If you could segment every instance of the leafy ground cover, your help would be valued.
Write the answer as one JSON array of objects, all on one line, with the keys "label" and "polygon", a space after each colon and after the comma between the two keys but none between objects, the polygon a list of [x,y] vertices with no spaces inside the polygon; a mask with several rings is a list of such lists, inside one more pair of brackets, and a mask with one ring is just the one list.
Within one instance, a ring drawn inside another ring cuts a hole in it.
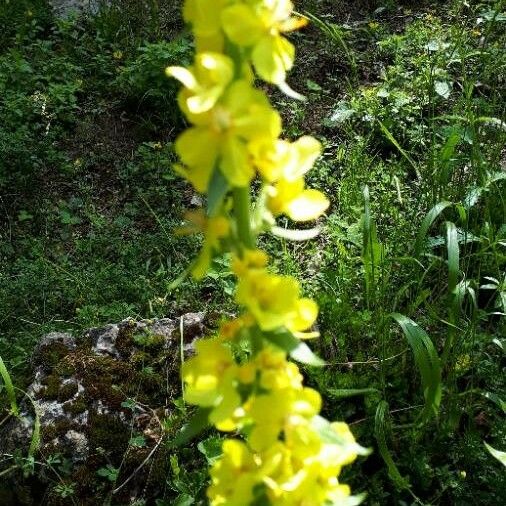
[{"label": "leafy ground cover", "polygon": [[[333,202],[316,241],[293,243],[280,238],[267,245],[279,271],[297,275],[321,306],[320,340],[313,345],[328,364],[324,369],[307,368],[308,382],[323,392],[328,418],[347,420],[361,444],[373,448],[374,454],[354,465],[343,478],[356,490],[368,491],[368,504],[499,504],[506,493],[505,468],[487,451],[483,441],[504,452],[506,435],[504,369],[506,293],[506,155],[505,150],[506,16],[504,2],[486,1],[417,3],[385,1],[307,1],[297,3],[298,11],[312,20],[310,27],[292,37],[298,48],[298,62],[289,83],[308,98],[298,103],[272,90],[272,98],[283,112],[287,138],[310,132],[325,143],[325,152],[310,183],[330,196]],[[193,47],[180,19],[178,2],[148,2],[141,12],[134,1],[113,2],[96,15],[56,21],[44,0],[22,0],[0,4],[0,155],[0,258],[0,353],[16,385],[27,386],[30,353],[41,335],[51,330],[78,330],[130,317],[158,317],[203,309],[233,309],[228,259],[216,260],[211,277],[198,284],[187,279],[177,284],[199,242],[174,234],[184,208],[201,205],[198,197],[172,173],[173,141],[184,125],[175,102],[176,85],[163,75],[165,66],[189,61]],[[158,504],[202,504],[204,466],[216,453],[216,437],[197,449],[172,455],[165,494]],[[63,472],[53,486],[78,503]],[[1,402],[9,403],[2,383]]]}]

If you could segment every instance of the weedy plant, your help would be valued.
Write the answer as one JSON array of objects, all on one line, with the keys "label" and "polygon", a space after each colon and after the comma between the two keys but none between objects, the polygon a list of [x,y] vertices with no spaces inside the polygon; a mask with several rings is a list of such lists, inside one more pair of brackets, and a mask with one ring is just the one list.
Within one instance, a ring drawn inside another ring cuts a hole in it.
[{"label": "weedy plant", "polygon": [[288,357],[315,366],[324,364],[303,341],[319,335],[311,330],[318,313],[316,301],[301,296],[300,284],[293,277],[275,274],[268,269],[269,256],[255,245],[259,234],[270,231],[287,239],[304,240],[316,236],[317,230],[287,230],[276,226],[276,218],[283,215],[296,222],[312,221],[322,215],[330,203],[322,193],[305,187],[304,176],[311,168],[321,151],[320,142],[306,135],[293,142],[281,139],[282,126],[279,113],[271,106],[265,93],[254,86],[254,74],[294,98],[301,98],[286,84],[286,74],[293,65],[295,48],[283,35],[306,25],[305,19],[293,15],[293,5],[289,0],[219,3],[208,1],[186,0],[184,7],[185,20],[192,24],[197,51],[193,65],[186,67],[169,67],[166,73],[184,84],[179,96],[180,107],[192,126],[178,137],[175,147],[181,161],[176,170],[200,192],[207,195],[207,210],[188,213],[188,225],[182,233],[203,232],[205,237],[201,253],[190,270],[196,278],[203,278],[216,254],[227,252],[232,254],[232,269],[237,278],[235,301],[244,308],[241,315],[222,324],[217,336],[196,343],[196,355],[184,363],[182,370],[185,402],[199,406],[199,411],[180,436],[179,443],[209,422],[221,431],[241,433],[243,438],[227,438],[222,445],[223,455],[212,464],[208,496],[212,505],[276,504],[359,504],[361,496],[350,496],[350,489],[338,480],[341,467],[368,452],[357,444],[348,426],[342,422],[330,422],[320,416],[321,396],[316,390],[304,386],[300,370]]}]

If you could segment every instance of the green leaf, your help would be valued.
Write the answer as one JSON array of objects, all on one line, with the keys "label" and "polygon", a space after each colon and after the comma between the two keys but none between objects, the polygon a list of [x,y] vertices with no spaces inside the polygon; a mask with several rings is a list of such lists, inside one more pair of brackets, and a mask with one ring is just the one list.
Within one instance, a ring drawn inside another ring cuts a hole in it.
[{"label": "green leaf", "polygon": [[183,493],[179,495],[178,496],[173,504],[173,506],[190,506],[194,504],[195,504],[195,499],[189,495],[185,493]]},{"label": "green leaf", "polygon": [[389,476],[397,488],[402,489],[409,488],[409,483],[400,473],[396,465],[388,448],[386,441],[387,424],[386,423],[386,415],[388,411],[388,405],[386,401],[381,401],[378,406],[376,411],[375,420],[374,434],[378,445],[378,449],[382,458],[387,466]]},{"label": "green leaf", "polygon": [[5,385],[5,389],[10,403],[12,415],[13,413],[16,417],[19,414],[14,387],[9,373],[0,355],[0,375],[2,378]]},{"label": "green leaf", "polygon": [[311,419],[311,424],[321,437],[322,441],[342,447],[344,453],[348,452],[352,452],[358,455],[366,456],[370,454],[372,450],[364,448],[355,442],[351,442],[340,435],[333,429],[330,422],[321,416],[317,415]]},{"label": "green leaf", "polygon": [[221,206],[226,195],[229,189],[229,185],[228,181],[219,169],[216,167],[211,177],[208,189],[207,212],[207,216],[214,216]]},{"label": "green leaf", "polygon": [[485,442],[484,443],[485,447],[486,447],[490,454],[494,457],[505,466],[506,466],[506,452],[503,452],[495,449],[489,445]]},{"label": "green leaf", "polygon": [[497,394],[490,392],[483,392],[482,395],[493,402],[501,409],[504,414],[506,414],[506,402],[501,399]]},{"label": "green leaf", "polygon": [[328,118],[323,121],[324,126],[329,127],[333,127],[338,126],[343,123],[349,119],[355,114],[355,110],[350,106],[348,102],[344,101],[340,101],[332,113]]},{"label": "green leaf", "polygon": [[130,438],[129,442],[129,446],[140,448],[142,448],[146,447],[146,440],[144,436],[142,435],[138,435],[131,438]]},{"label": "green leaf", "polygon": [[188,442],[205,429],[209,425],[208,418],[212,408],[199,408],[193,416],[181,429],[174,439],[169,442],[169,447],[178,447]]},{"label": "green leaf", "polygon": [[223,440],[217,437],[212,437],[202,441],[198,443],[197,447],[200,452],[204,455],[209,465],[212,465],[222,454],[222,446]]},{"label": "green leaf", "polygon": [[441,400],[441,369],[440,360],[434,345],[426,332],[413,321],[405,316],[394,312],[391,316],[400,326],[412,350],[416,364],[421,376],[422,381],[422,385],[425,401],[425,407],[421,414],[422,421],[426,420],[432,415],[437,415]]},{"label": "green leaf", "polygon": [[298,339],[291,333],[287,330],[280,330],[282,331],[268,332],[263,334],[266,339],[273,344],[289,353],[292,358],[298,362],[313,366],[320,367],[325,365],[324,361],[312,352],[312,350],[303,342]]},{"label": "green leaf", "polygon": [[451,92],[451,87],[449,83],[445,81],[436,81],[434,85],[434,89],[437,94],[442,97],[446,99],[450,96]]},{"label": "green leaf", "polygon": [[452,205],[452,203],[447,201],[442,201],[434,206],[427,214],[422,222],[419,230],[417,236],[415,243],[414,250],[415,257],[419,257],[422,251],[426,238],[429,229],[437,218],[444,210]]}]

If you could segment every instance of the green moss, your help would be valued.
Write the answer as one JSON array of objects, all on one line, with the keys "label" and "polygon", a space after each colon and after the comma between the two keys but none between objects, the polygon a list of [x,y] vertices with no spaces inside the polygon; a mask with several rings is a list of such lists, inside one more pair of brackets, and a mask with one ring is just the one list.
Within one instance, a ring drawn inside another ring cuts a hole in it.
[{"label": "green moss", "polygon": [[116,338],[115,344],[116,348],[120,354],[124,357],[129,356],[135,344],[133,338],[135,327],[135,322],[129,320],[126,325],[121,325],[118,334]]},{"label": "green moss", "polygon": [[64,358],[59,364],[55,366],[54,370],[55,374],[57,374],[62,377],[67,378],[72,376],[75,374],[76,370],[75,366],[68,360]]},{"label": "green moss", "polygon": [[86,400],[83,396],[80,396],[71,403],[64,403],[63,409],[65,412],[75,416],[80,414],[86,411],[88,407]]},{"label": "green moss", "polygon": [[61,384],[61,380],[59,376],[52,374],[43,379],[43,385],[46,387],[41,391],[40,397],[49,400],[57,400],[59,393]]},{"label": "green moss", "polygon": [[81,367],[77,373],[88,395],[100,400],[111,408],[117,410],[121,409],[121,404],[125,399],[125,395],[122,391],[122,387],[131,381],[133,373],[131,365],[128,363],[119,361],[109,357],[93,357],[92,360],[86,360],[86,364]]},{"label": "green moss", "polygon": [[145,347],[151,349],[158,349],[162,348],[165,344],[165,338],[163,335],[149,332],[150,331],[141,331],[133,335],[133,340],[137,345]]},{"label": "green moss", "polygon": [[151,356],[147,353],[143,351],[136,351],[132,356],[130,360],[130,362],[134,368],[138,368],[142,367],[146,364],[150,363],[151,359],[152,360]]},{"label": "green moss", "polygon": [[66,419],[59,419],[54,424],[45,426],[43,430],[42,435],[44,441],[49,441],[62,436],[74,427],[74,424],[70,420]]},{"label": "green moss", "polygon": [[70,383],[62,384],[60,387],[58,394],[58,401],[60,402],[64,402],[70,399],[75,396],[75,395],[78,391],[78,387],[77,383],[73,382],[68,382]]},{"label": "green moss", "polygon": [[69,349],[63,343],[59,342],[54,342],[40,348],[38,355],[38,362],[42,365],[47,369],[51,369],[58,365],[69,353]]},{"label": "green moss", "polygon": [[116,416],[109,414],[99,414],[95,412],[90,414],[89,429],[89,438],[92,451],[98,448],[106,448],[108,455],[115,459],[121,459],[127,449],[130,436],[128,427]]}]

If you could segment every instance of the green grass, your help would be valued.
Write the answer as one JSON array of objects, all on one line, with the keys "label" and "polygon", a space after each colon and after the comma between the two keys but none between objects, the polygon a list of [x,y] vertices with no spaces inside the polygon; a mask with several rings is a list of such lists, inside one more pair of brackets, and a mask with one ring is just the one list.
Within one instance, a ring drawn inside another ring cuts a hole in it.
[{"label": "green grass", "polygon": [[[503,452],[506,426],[501,402],[506,398],[504,363],[506,295],[506,172],[505,145],[506,18],[504,2],[451,2],[408,6],[394,2],[308,2],[296,6],[319,19],[293,38],[300,54],[289,85],[308,96],[305,103],[294,103],[272,89],[272,98],[284,116],[286,137],[310,133],[323,141],[326,150],[309,182],[329,194],[332,204],[318,239],[297,244],[278,237],[264,239],[279,271],[296,275],[321,306],[320,339],[312,347],[330,364],[323,369],[307,367],[306,380],[323,393],[325,417],[347,420],[361,444],[375,451],[344,472],[343,481],[368,494],[368,504],[499,504],[506,493],[506,481],[501,464],[488,453],[483,441]],[[211,276],[199,284],[186,280],[174,289],[174,284],[198,249],[198,241],[173,234],[185,208],[192,205],[193,192],[171,172],[174,138],[184,126],[175,105],[175,86],[162,75],[164,65],[189,61],[192,49],[173,2],[153,2],[142,16],[131,2],[102,11],[99,16],[63,22],[53,21],[45,3],[27,0],[0,7],[0,19],[15,20],[3,34],[0,52],[0,148],[0,237],[0,352],[15,386],[26,387],[32,346],[48,331],[81,329],[133,317],[159,317],[207,308],[233,309],[230,273],[226,259],[215,262]],[[165,501],[202,500],[203,459],[184,471],[194,454],[182,451],[171,459]],[[8,410],[13,400],[1,383],[0,405]]]}]

